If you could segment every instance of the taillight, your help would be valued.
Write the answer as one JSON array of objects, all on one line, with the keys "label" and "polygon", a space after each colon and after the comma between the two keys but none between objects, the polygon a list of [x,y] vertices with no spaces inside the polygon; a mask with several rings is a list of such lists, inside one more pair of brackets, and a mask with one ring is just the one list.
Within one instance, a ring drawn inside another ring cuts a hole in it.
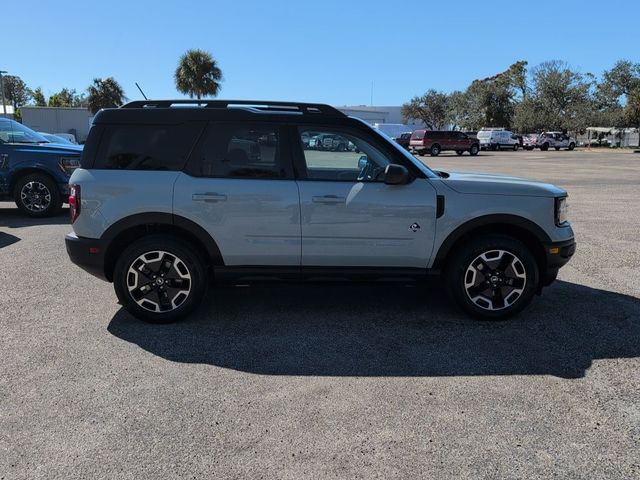
[{"label": "taillight", "polygon": [[72,184],[69,188],[69,196],[68,201],[70,208],[70,221],[72,225],[78,217],[80,213],[80,207],[81,203],[80,198],[80,191],[81,193],[80,185]]}]

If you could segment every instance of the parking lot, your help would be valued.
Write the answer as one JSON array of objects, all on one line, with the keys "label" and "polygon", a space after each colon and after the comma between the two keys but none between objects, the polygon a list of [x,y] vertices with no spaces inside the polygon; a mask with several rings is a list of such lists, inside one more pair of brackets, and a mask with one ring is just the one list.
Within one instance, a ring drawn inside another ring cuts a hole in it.
[{"label": "parking lot", "polygon": [[616,152],[514,152],[482,152],[478,157],[449,153],[423,159],[434,168],[507,173],[550,181],[569,190],[571,215],[579,250],[551,287],[517,318],[506,322],[480,322],[469,319],[448,302],[438,286],[279,286],[212,290],[204,306],[186,322],[161,327],[141,323],[119,308],[112,287],[70,264],[64,248],[64,234],[70,230],[67,214],[40,222],[22,216],[11,202],[0,203],[0,479],[107,478],[462,478],[640,478],[640,154]]}]

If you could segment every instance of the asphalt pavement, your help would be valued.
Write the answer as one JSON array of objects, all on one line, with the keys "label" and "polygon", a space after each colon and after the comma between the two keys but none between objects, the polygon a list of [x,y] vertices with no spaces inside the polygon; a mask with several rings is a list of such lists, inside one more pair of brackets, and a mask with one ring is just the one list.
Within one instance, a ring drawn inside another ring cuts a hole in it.
[{"label": "asphalt pavement", "polygon": [[157,327],[137,321],[119,307],[111,285],[94,278],[68,262],[63,237],[69,230],[68,213],[43,221],[24,218],[10,202],[0,204],[0,479],[347,478],[640,478],[640,154],[611,152],[529,152],[484,152],[477,157],[449,155],[422,158],[429,165],[446,170],[500,172],[550,181],[569,190],[570,216],[578,241],[578,251],[553,284],[522,315],[508,322],[480,322],[469,319],[450,304],[437,286],[276,286],[213,289],[204,304],[187,322]]}]

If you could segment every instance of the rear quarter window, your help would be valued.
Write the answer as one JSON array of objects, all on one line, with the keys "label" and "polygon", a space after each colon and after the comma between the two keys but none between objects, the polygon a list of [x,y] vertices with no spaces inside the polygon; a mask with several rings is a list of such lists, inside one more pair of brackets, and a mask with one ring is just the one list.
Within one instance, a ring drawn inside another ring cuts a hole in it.
[{"label": "rear quarter window", "polygon": [[127,124],[103,126],[100,143],[93,167],[97,169],[146,170],[182,170],[195,143],[205,126],[200,123],[185,123],[168,125],[133,125]]}]

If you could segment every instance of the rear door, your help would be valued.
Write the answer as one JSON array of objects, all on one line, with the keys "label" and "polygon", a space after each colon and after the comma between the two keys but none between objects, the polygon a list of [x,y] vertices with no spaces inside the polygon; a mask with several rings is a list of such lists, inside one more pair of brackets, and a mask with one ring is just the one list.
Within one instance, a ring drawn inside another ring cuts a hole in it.
[{"label": "rear door", "polygon": [[294,156],[300,176],[298,180],[301,203],[302,231],[302,267],[377,267],[426,268],[432,250],[436,215],[436,191],[427,178],[417,178],[407,185],[386,185],[383,180],[384,168],[395,158],[387,147],[371,134],[349,127],[326,126],[322,128],[325,132],[348,139],[353,148],[346,151],[328,152],[305,148],[301,139],[311,128],[302,127],[294,128],[296,136]]},{"label": "rear door", "polygon": [[301,257],[300,210],[298,188],[294,180],[288,143],[283,138],[283,129],[275,123],[214,122],[209,124],[205,133],[192,155],[186,170],[180,174],[175,183],[173,208],[175,214],[190,219],[204,228],[217,243],[226,266],[299,266]]}]

